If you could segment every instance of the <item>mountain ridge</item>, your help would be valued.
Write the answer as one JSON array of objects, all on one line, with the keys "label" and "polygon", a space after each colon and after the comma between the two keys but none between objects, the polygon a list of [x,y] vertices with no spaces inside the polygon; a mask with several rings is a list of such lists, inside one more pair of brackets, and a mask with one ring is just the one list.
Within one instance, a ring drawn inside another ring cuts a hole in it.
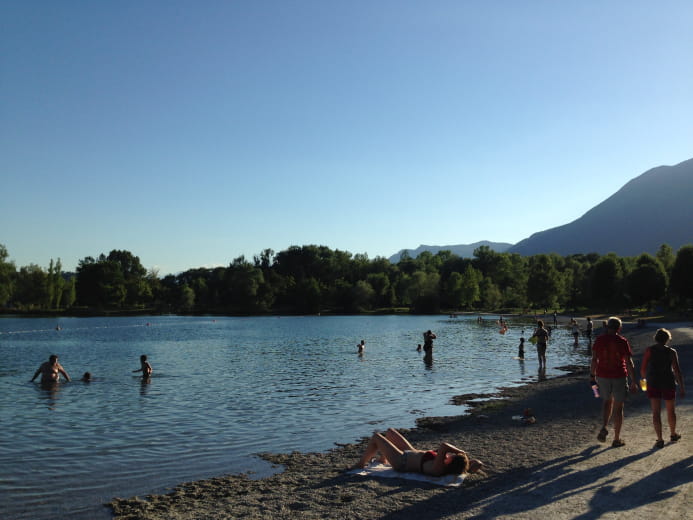
[{"label": "mountain ridge", "polygon": [[389,258],[395,264],[405,251],[414,258],[426,250],[434,254],[442,250],[448,250],[462,257],[472,258],[474,249],[484,245],[497,252],[517,253],[526,257],[543,253],[556,253],[562,256],[593,253],[604,254],[612,252],[620,256],[634,256],[644,253],[656,254],[662,244],[668,244],[675,251],[685,244],[693,244],[693,158],[671,166],[658,166],[650,169],[629,181],[613,194],[570,223],[534,233],[516,244],[482,241],[471,244],[436,246],[421,245],[415,249],[403,249]]}]

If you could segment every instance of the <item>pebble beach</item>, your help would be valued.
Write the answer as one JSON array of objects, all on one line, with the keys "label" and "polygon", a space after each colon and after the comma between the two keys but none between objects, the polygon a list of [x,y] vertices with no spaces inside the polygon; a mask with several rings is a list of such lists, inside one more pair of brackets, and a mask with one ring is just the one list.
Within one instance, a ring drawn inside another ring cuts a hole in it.
[{"label": "pebble beach", "polygon": [[[386,519],[409,518],[429,519],[504,518],[615,518],[636,513],[673,519],[687,516],[693,498],[693,410],[690,394],[693,389],[693,328],[689,323],[651,324],[641,328],[625,322],[623,332],[634,348],[637,371],[644,349],[653,343],[652,337],[659,326],[668,327],[674,337],[671,343],[678,351],[689,397],[677,403],[678,427],[683,439],[656,450],[648,398],[642,392],[628,396],[622,437],[627,445],[612,449],[611,434],[606,443],[597,443],[602,403],[591,394],[588,366],[563,367],[570,370],[567,375],[505,390],[493,395],[451,396],[453,402],[473,404],[472,412],[460,416],[420,418],[415,429],[401,429],[417,448],[434,449],[442,440],[457,445],[485,463],[484,473],[468,476],[460,488],[441,487],[411,480],[365,477],[347,473],[364,449],[366,439],[321,453],[261,454],[264,459],[278,466],[278,474],[256,480],[250,475],[232,475],[181,484],[166,494],[114,499],[109,505],[116,520],[201,519]],[[529,425],[512,418],[530,408],[537,421]],[[664,415],[665,439],[669,435]],[[530,345],[526,355],[534,355]]]}]

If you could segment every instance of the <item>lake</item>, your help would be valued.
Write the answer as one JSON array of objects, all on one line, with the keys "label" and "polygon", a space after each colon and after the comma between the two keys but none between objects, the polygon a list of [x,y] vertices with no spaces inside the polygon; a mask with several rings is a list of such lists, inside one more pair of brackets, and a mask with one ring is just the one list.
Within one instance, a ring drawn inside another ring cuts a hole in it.
[{"label": "lake", "polygon": [[[478,324],[475,317],[416,316],[204,317],[154,316],[111,318],[0,318],[0,496],[1,519],[110,518],[110,510],[102,505],[116,496],[125,497],[166,491],[179,482],[250,471],[256,477],[271,474],[271,466],[253,455],[260,452],[324,451],[340,443],[349,443],[388,426],[411,428],[419,417],[463,414],[466,408],[450,404],[452,395],[493,392],[497,388],[522,384],[539,377],[535,348],[527,341],[525,362],[515,359],[521,331],[531,336],[532,323],[511,319],[509,332],[501,334],[493,316]],[[557,367],[588,362],[586,344],[575,350],[568,330],[556,330],[549,345],[547,378],[563,374]],[[50,392],[29,381],[39,365],[54,352],[73,380]],[[428,328],[437,333],[432,363],[426,364],[416,348]],[[132,371],[139,368],[139,355],[146,354],[155,371],[148,383]],[[363,338],[367,344],[363,355],[357,354],[356,344]],[[95,378],[88,384],[79,380],[86,370]]]}]

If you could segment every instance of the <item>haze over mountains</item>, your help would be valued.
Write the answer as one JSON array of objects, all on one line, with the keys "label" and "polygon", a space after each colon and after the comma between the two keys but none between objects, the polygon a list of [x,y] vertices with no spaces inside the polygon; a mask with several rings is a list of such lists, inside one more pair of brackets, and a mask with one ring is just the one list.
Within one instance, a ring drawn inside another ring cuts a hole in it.
[{"label": "haze over mountains", "polygon": [[502,243],[480,242],[468,245],[442,246],[420,246],[415,250],[403,250],[391,257],[390,261],[397,262],[404,251],[415,257],[424,250],[434,253],[447,249],[460,256],[471,257],[475,248],[485,244],[498,253],[504,251],[529,256],[542,253],[556,253],[562,255],[594,253],[605,254],[613,252],[620,256],[635,256],[645,252],[655,254],[662,244],[668,244],[676,252],[682,245],[693,244],[693,158],[673,166],[662,166],[651,169],[630,181],[614,194],[571,223],[535,233],[514,245]]}]

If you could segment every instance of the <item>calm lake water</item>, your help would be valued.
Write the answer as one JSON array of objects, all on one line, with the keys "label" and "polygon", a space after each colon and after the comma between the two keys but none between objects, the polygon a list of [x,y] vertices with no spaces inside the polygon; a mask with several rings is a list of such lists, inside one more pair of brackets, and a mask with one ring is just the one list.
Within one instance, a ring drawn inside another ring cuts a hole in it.
[{"label": "calm lake water", "polygon": [[[116,496],[126,497],[164,491],[184,481],[249,471],[258,476],[270,474],[271,466],[252,455],[259,452],[324,451],[339,443],[351,442],[387,426],[412,427],[418,417],[462,414],[466,409],[449,403],[452,396],[526,383],[539,377],[535,348],[527,342],[527,361],[515,360],[521,330],[531,335],[531,323],[510,320],[510,331],[501,336],[493,318],[479,325],[474,317],[449,318],[444,316],[255,317],[251,318],[153,316],[117,318],[0,318],[0,519],[111,518],[110,510],[102,505]],[[586,345],[576,351],[567,330],[556,331],[549,346],[547,378],[562,374],[556,367],[587,362]],[[54,352],[73,379],[52,393],[29,381],[36,368]],[[427,366],[416,348],[427,328],[437,333],[433,363]],[[146,353],[155,371],[148,385],[131,371],[139,368],[139,356]],[[367,340],[364,355],[355,353],[358,340]],[[90,384],[78,381],[86,370],[95,378]]]}]

